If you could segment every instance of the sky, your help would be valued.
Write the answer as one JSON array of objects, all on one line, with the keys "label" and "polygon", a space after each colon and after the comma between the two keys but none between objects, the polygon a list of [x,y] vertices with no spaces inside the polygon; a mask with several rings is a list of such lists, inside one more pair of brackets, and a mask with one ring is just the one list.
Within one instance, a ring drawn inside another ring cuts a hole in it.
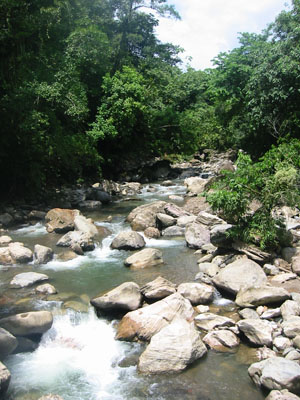
[{"label": "sky", "polygon": [[[274,21],[276,16],[283,10],[289,10],[291,5],[291,0],[169,0],[168,4],[174,4],[176,9],[181,16],[181,21],[177,20],[164,18],[160,18],[160,24],[156,31],[159,39],[163,42],[169,42],[184,48],[185,50],[181,57],[185,64],[189,64],[196,69],[204,69],[214,66],[210,61],[221,52],[228,51],[238,46],[238,32],[244,32],[259,33],[266,28],[268,24]],[[188,61],[188,57],[192,57],[192,61]]]}]

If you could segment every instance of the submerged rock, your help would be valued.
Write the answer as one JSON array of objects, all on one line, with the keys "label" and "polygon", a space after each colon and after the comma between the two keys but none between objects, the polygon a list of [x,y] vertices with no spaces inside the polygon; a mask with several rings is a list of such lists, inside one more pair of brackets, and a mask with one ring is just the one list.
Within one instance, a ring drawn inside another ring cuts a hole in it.
[{"label": "submerged rock", "polygon": [[147,248],[138,252],[127,258],[124,263],[126,267],[130,267],[136,269],[140,269],[148,267],[150,267],[158,265],[163,264],[162,252],[160,250],[151,248]]},{"label": "submerged rock", "polygon": [[183,319],[177,319],[175,320],[152,337],[150,343],[140,357],[138,365],[139,371],[145,373],[155,373],[178,372],[184,370],[187,366],[207,353],[206,347],[202,341],[199,334],[195,328],[193,323],[190,323]]},{"label": "submerged rock", "polygon": [[0,328],[0,360],[2,360],[7,356],[13,352],[16,348],[18,344],[18,342],[16,338],[11,333],[6,330],[2,328]]},{"label": "submerged rock", "polygon": [[5,329],[12,334],[16,336],[26,336],[34,334],[43,334],[51,328],[53,321],[53,317],[51,312],[47,311],[32,311],[34,312],[23,313],[0,319],[0,327]]},{"label": "submerged rock", "polygon": [[204,313],[200,314],[195,317],[195,322],[198,328],[202,330],[209,331],[211,331],[217,328],[219,329],[222,328],[234,327],[236,325],[233,319],[208,312],[209,313]]},{"label": "submerged rock", "polygon": [[251,365],[248,370],[249,374],[257,386],[262,386],[270,390],[274,389],[278,390],[287,389],[291,391],[291,392],[300,393],[300,367],[298,363],[294,361],[287,360],[281,357],[273,357],[257,363]]},{"label": "submerged rock", "polygon": [[139,286],[133,282],[126,282],[112,290],[102,296],[97,297],[91,300],[91,304],[97,309],[101,311],[112,312],[128,311],[132,311],[137,309],[141,306],[142,298]]},{"label": "submerged rock", "polygon": [[146,244],[144,239],[143,236],[136,232],[132,231],[126,231],[118,234],[113,240],[111,244],[111,248],[113,249],[124,250],[135,250],[143,248]]},{"label": "submerged rock", "polygon": [[155,303],[134,311],[127,313],[122,319],[118,327],[118,330],[116,338],[123,340],[133,340],[136,338],[143,340],[148,340],[175,319],[177,318],[192,319],[194,314],[193,308],[190,302],[178,293],[175,293]]}]

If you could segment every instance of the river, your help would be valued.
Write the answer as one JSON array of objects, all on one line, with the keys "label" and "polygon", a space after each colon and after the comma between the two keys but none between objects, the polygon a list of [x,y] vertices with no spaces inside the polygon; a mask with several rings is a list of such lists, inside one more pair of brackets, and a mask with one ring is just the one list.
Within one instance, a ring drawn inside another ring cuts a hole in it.
[{"label": "river", "polygon": [[[140,400],[144,399],[165,400],[183,399],[198,400],[262,400],[265,396],[254,386],[247,373],[248,365],[252,350],[241,344],[237,353],[229,354],[218,353],[210,350],[205,357],[180,374],[144,376],[137,372],[136,365],[139,355],[144,349],[144,344],[119,342],[114,339],[117,321],[96,317],[93,307],[89,306],[89,299],[126,281],[134,281],[141,285],[158,277],[162,276],[177,284],[192,281],[198,271],[197,260],[193,250],[187,248],[183,238],[146,239],[146,246],[158,248],[163,252],[164,265],[133,271],[125,267],[123,263],[129,252],[109,249],[112,239],[121,231],[131,229],[124,219],[134,207],[157,200],[167,200],[170,194],[184,195],[185,189],[181,182],[174,182],[174,186],[166,187],[157,184],[151,185],[151,193],[148,185],[144,186],[141,194],[128,201],[117,201],[103,207],[100,211],[91,213],[85,215],[93,218],[96,224],[107,228],[111,234],[98,244],[95,250],[70,261],[60,261],[56,259],[43,266],[30,265],[16,266],[2,269],[0,286],[2,303],[1,316],[33,310],[51,310],[55,316],[52,328],[43,336],[38,348],[32,352],[10,355],[4,362],[11,372],[12,380],[5,400],[36,400],[43,395],[50,393],[58,394],[65,400]],[[46,300],[34,294],[32,289],[10,289],[8,285],[13,276],[18,273],[32,270],[47,274],[50,278],[49,282],[57,288],[59,294],[51,296]],[[32,249],[35,244],[47,245],[59,251],[55,244],[60,236],[47,233],[44,226],[39,223],[33,226],[25,226],[8,232],[14,241],[20,241]],[[229,300],[217,296],[212,307],[224,314],[234,312],[234,304]]]}]

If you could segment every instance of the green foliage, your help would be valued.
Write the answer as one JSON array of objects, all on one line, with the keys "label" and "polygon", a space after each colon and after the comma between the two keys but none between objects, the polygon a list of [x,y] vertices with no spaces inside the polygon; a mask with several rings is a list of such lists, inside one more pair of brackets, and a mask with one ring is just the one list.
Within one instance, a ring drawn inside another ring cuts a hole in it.
[{"label": "green foliage", "polygon": [[[286,238],[284,232],[282,221],[272,215],[275,207],[286,205],[293,207],[300,206],[300,160],[299,156],[300,146],[300,140],[294,140],[282,143],[278,147],[274,147],[263,156],[258,162],[254,163],[248,155],[240,153],[237,162],[237,167],[235,172],[224,171],[222,176],[214,185],[215,192],[205,194],[213,209],[217,211],[229,222],[235,225],[231,233],[233,237],[241,239],[247,242],[259,244],[263,248],[280,246]],[[255,201],[258,206],[257,211],[251,211],[251,205]]]}]

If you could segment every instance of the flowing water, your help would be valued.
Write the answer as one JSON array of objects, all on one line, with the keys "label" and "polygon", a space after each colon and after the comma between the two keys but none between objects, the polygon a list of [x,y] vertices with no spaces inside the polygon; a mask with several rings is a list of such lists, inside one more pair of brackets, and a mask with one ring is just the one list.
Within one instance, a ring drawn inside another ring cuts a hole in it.
[{"label": "flowing water", "polygon": [[[236,354],[223,354],[209,351],[208,355],[181,374],[176,374],[157,376],[144,376],[137,373],[136,364],[139,356],[144,348],[144,344],[119,342],[114,339],[116,322],[97,317],[89,303],[89,299],[126,281],[134,281],[141,285],[161,275],[177,284],[193,280],[198,270],[195,253],[187,248],[183,238],[169,239],[146,239],[147,247],[161,248],[165,263],[161,266],[133,271],[125,267],[123,263],[129,252],[109,249],[112,239],[121,231],[131,229],[125,221],[126,215],[135,207],[144,203],[157,200],[168,200],[169,194],[185,194],[185,188],[179,183],[171,187],[164,187],[159,185],[145,186],[141,194],[130,200],[115,202],[90,215],[98,225],[109,230],[109,234],[93,251],[69,261],[61,261],[57,258],[43,266],[30,265],[5,268],[1,270],[0,290],[1,316],[32,310],[51,310],[55,316],[52,328],[43,336],[38,348],[33,353],[22,353],[10,356],[4,361],[13,376],[5,400],[36,400],[44,394],[54,393],[62,396],[64,400],[138,400],[147,399],[164,400],[173,399],[210,400],[246,400],[261,399],[265,398],[253,385],[247,373],[249,357],[245,356],[249,349],[242,345]],[[8,284],[15,274],[31,270],[48,274],[51,283],[57,288],[58,294],[45,298],[34,295],[32,289],[9,289]],[[31,248],[37,243],[53,247],[56,253],[61,250],[54,246],[60,236],[48,234],[42,224],[31,226],[25,226],[9,233],[15,241],[21,241]],[[213,305],[224,312],[233,310],[233,303],[218,296]]]}]

